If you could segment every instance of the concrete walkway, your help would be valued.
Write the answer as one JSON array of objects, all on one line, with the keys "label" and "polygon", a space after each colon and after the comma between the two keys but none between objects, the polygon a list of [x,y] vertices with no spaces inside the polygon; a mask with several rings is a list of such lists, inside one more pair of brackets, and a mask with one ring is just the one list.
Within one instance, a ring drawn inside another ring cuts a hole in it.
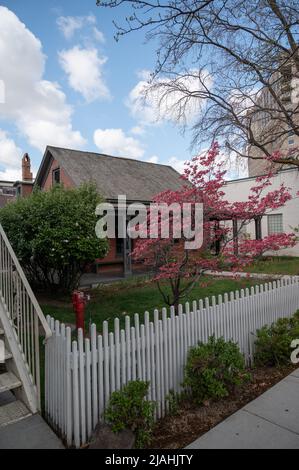
[{"label": "concrete walkway", "polygon": [[148,271],[147,273],[135,273],[126,277],[124,276],[105,276],[102,274],[91,273],[87,273],[83,274],[81,278],[79,283],[81,288],[96,288],[102,284],[112,284],[117,282],[124,281],[140,277],[147,277],[151,275]]},{"label": "concrete walkway", "polygon": [[206,271],[205,275],[209,275],[219,277],[230,277],[228,278],[235,277],[247,278],[260,279],[281,279],[298,278],[299,276],[294,275],[294,276],[282,274],[262,273],[253,273],[241,272],[221,271]]},{"label": "concrete walkway", "polygon": [[[120,276],[105,276],[93,273],[86,273],[81,277],[80,284],[80,288],[95,288],[102,284],[112,284],[116,282],[122,281],[138,277],[146,276],[150,276],[150,273],[136,273],[128,277]],[[299,276],[293,276],[281,274],[261,273],[234,272],[228,271],[211,271],[209,270],[204,273],[207,275],[218,277],[226,277],[230,278],[237,277],[243,278],[264,279],[269,279],[273,280],[293,277],[298,278]]]},{"label": "concrete walkway", "polygon": [[299,449],[299,368],[259,397],[231,416],[202,436],[187,447],[189,449]]},{"label": "concrete walkway", "polygon": [[[0,427],[0,450],[3,449],[64,449],[62,442],[60,440],[43,419],[40,415],[36,414],[28,417],[17,422]],[[5,392],[1,394],[0,405],[4,405],[12,402],[16,399],[11,392]]]},{"label": "concrete walkway", "polygon": [[36,414],[13,424],[10,424],[4,427],[0,428],[0,449],[64,449],[64,447],[59,439],[42,418],[41,416]]}]

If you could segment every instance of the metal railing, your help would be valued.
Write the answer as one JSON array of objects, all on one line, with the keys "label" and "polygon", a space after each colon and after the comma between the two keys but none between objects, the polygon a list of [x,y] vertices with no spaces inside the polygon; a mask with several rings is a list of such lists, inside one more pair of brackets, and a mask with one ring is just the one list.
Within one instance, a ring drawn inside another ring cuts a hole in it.
[{"label": "metal railing", "polygon": [[40,348],[39,339],[41,335],[46,340],[52,336],[52,333],[36,298],[32,290],[14,251],[0,223],[0,293],[2,302],[11,325],[13,329],[22,354],[25,368],[26,367],[35,390],[38,407],[40,406]]}]

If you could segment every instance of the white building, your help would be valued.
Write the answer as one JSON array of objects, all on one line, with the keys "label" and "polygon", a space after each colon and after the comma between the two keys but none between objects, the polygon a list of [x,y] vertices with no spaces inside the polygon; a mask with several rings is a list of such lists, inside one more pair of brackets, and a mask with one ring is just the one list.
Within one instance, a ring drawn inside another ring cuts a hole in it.
[{"label": "white building", "polygon": [[[286,169],[278,173],[273,178],[273,184],[267,191],[272,191],[279,188],[282,183],[289,189],[292,196],[291,200],[287,202],[285,206],[268,213],[263,218],[261,222],[261,234],[263,238],[274,233],[290,233],[294,232],[294,227],[299,227],[299,196],[296,195],[299,191],[299,169]],[[229,202],[240,201],[246,201],[250,193],[250,189],[255,183],[255,176],[227,182],[226,186],[224,190],[226,194],[226,198]],[[282,256],[299,256],[299,242],[295,247],[279,251],[274,254]],[[256,230],[254,221],[243,228],[252,239],[256,239]]]}]

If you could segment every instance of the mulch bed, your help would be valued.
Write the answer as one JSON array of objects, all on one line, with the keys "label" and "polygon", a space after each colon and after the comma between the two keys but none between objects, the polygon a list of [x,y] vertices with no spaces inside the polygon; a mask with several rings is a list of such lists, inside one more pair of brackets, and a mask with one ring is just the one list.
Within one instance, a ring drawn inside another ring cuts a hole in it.
[{"label": "mulch bed", "polygon": [[211,402],[207,403],[203,406],[199,407],[188,401],[181,402],[178,410],[176,414],[172,416],[170,415],[158,421],[155,427],[152,440],[148,447],[152,449],[179,449],[185,447],[229,416],[263,393],[292,372],[296,368],[292,366],[278,368],[260,368],[251,370],[251,380],[229,396],[216,402]]}]

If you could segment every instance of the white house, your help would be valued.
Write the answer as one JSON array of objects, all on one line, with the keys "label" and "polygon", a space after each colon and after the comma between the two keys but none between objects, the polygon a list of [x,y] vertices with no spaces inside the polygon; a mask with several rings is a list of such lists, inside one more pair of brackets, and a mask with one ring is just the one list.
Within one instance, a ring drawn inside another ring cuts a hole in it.
[{"label": "white house", "polygon": [[[289,233],[293,232],[294,227],[299,227],[299,196],[296,195],[299,191],[299,173],[298,169],[287,169],[279,172],[273,179],[273,183],[269,191],[280,188],[281,183],[284,183],[287,188],[289,188],[293,198],[287,202],[285,206],[268,213],[263,218],[261,222],[261,227],[262,237],[276,233],[284,232]],[[250,189],[255,183],[255,177],[249,177],[236,180],[228,181],[225,188],[226,197],[230,202],[239,201],[246,201],[250,193]],[[282,256],[299,256],[299,243],[294,247],[274,253]],[[252,239],[256,238],[255,222],[252,222],[243,228]]]}]

